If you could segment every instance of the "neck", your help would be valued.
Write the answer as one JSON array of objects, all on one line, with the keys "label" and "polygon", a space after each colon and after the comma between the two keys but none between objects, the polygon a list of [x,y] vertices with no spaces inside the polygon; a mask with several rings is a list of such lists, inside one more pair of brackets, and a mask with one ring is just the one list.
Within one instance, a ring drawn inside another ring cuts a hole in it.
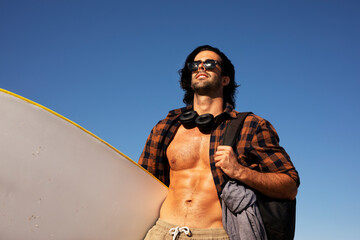
[{"label": "neck", "polygon": [[200,115],[209,113],[215,116],[216,116],[220,114],[224,111],[223,103],[223,98],[221,97],[212,98],[208,96],[200,96],[195,94],[194,97],[193,107],[196,112]]}]

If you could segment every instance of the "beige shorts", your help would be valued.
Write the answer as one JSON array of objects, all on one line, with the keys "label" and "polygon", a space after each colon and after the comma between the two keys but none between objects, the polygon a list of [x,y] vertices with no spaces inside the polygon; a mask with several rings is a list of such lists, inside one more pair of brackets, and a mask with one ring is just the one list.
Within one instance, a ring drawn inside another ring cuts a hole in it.
[{"label": "beige shorts", "polygon": [[182,240],[180,239],[197,240],[215,239],[218,240],[230,240],[224,228],[211,228],[207,229],[195,228],[190,229],[183,226],[177,226],[166,222],[160,219],[158,219],[156,223],[148,232],[144,240],[170,240],[174,239],[174,235],[176,235],[175,239]]}]

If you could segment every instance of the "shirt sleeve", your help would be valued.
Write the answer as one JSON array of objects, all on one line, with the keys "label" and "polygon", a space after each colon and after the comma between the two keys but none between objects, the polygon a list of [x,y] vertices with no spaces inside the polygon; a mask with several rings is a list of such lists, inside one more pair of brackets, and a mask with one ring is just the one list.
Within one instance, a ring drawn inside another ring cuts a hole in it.
[{"label": "shirt sleeve", "polygon": [[163,144],[161,130],[164,124],[160,121],[151,131],[148,137],[142,153],[139,159],[138,164],[146,170],[165,184],[168,185],[169,181],[167,171],[168,171],[166,162],[167,163],[165,154],[163,150]]},{"label": "shirt sleeve", "polygon": [[144,147],[143,151],[138,161],[138,164],[142,166],[143,168],[151,173],[153,172],[151,168],[153,167],[153,162],[151,158],[150,157],[150,148],[152,140],[152,138],[155,126],[151,131],[146,141],[146,143]]},{"label": "shirt sleeve", "polygon": [[299,187],[300,182],[298,174],[289,156],[282,146],[280,146],[279,142],[279,138],[277,133],[275,129],[270,122],[255,115],[254,115],[249,119],[247,124],[248,128],[247,134],[245,137],[249,140],[248,153],[250,155],[250,159],[255,161],[261,172],[275,172],[284,173],[290,176],[297,184]]}]

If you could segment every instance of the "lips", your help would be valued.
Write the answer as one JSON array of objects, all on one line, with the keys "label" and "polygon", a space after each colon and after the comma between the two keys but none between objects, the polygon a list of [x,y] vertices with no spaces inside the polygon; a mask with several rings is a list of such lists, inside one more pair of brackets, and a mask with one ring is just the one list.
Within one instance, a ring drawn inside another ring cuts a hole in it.
[{"label": "lips", "polygon": [[202,72],[201,72],[197,74],[196,74],[195,78],[198,79],[208,78],[209,77],[206,73]]}]

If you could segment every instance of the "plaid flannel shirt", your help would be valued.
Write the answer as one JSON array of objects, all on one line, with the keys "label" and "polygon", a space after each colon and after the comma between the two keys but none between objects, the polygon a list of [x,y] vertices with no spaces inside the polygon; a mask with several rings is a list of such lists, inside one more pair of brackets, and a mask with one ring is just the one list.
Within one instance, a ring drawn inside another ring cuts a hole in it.
[{"label": "plaid flannel shirt", "polygon": [[[270,123],[264,119],[253,114],[246,117],[242,130],[237,140],[236,152],[238,156],[238,160],[242,165],[261,172],[275,172],[284,173],[290,176],[299,186],[300,182],[298,173],[292,163],[289,156],[279,144],[279,139],[276,131]],[[184,112],[192,108],[192,105],[187,107],[170,111],[166,118],[160,121],[152,130],[147,140],[146,144],[138,162],[141,166],[152,174],[166,185],[169,186],[170,181],[169,177],[170,167],[166,155],[166,151],[178,128],[181,124],[178,117]],[[237,113],[231,105],[227,104],[224,112],[216,117],[215,122],[210,138],[210,142],[209,157],[211,170],[219,199],[223,188],[228,180],[226,175],[219,168],[215,167],[214,156],[216,149],[222,142],[223,135],[228,124],[231,119],[236,118]]]}]

